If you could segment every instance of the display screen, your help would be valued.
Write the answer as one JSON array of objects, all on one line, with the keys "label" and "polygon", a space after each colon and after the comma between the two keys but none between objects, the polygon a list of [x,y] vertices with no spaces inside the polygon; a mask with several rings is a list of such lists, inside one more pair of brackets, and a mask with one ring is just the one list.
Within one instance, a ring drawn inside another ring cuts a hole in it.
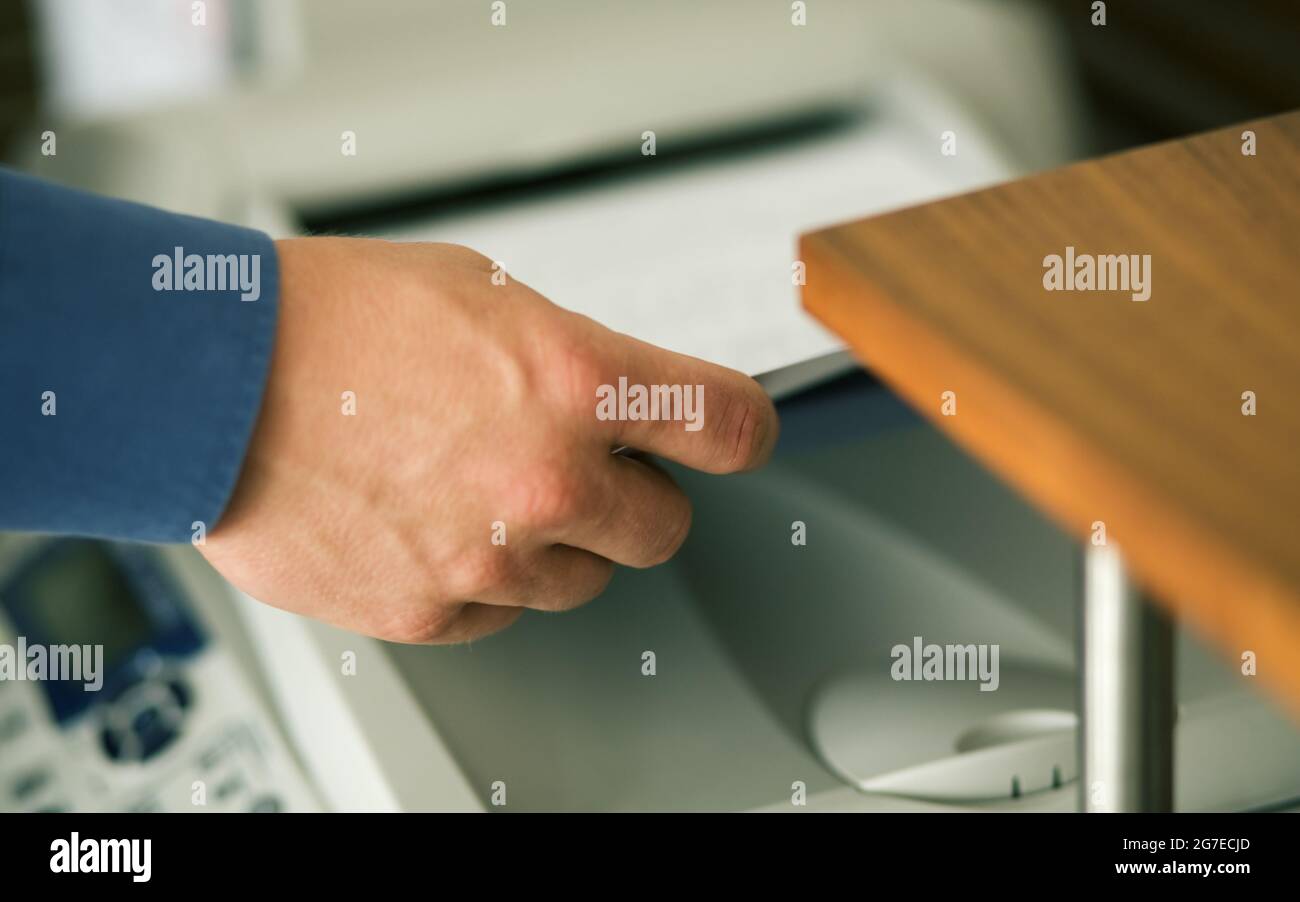
[{"label": "display screen", "polygon": [[148,615],[138,602],[129,582],[120,568],[98,543],[87,541],[73,543],[68,551],[54,556],[22,579],[14,588],[12,605],[17,619],[29,625],[28,641],[51,645],[102,645],[104,667],[110,668],[123,656],[150,639],[152,628]]}]

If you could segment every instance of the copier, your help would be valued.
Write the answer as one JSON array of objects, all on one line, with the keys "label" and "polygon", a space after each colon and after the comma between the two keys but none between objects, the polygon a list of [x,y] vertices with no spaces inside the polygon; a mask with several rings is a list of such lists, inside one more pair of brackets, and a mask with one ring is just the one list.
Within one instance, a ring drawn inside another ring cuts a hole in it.
[{"label": "copier", "polygon": [[[762,472],[720,479],[672,469],[695,503],[694,531],[674,562],[646,571],[620,571],[602,599],[564,616],[528,612],[509,631],[465,647],[431,648],[381,643],[268,607],[233,590],[188,547],[162,549],[30,536],[0,537],[0,637],[87,635],[90,598],[118,613],[102,699],[56,699],[44,687],[0,684],[0,809],[421,810],[1070,811],[1077,807],[1074,544],[981,467],[915,416],[798,309],[795,235],[814,227],[985,185],[1068,158],[1072,101],[1047,28],[1028,4],[819,2],[798,27],[779,3],[769,22],[740,11],[743,3],[549,4],[547,17],[511,4],[509,25],[494,32],[475,10],[389,0],[360,7],[302,3],[294,29],[302,69],[174,107],[67,125],[55,159],[29,154],[18,165],[64,182],[288,235],[313,229],[470,244],[555,301],[646,340],[758,374],[782,411],[783,437],[774,462]],[[1179,634],[1176,806],[1182,810],[1286,809],[1300,805],[1300,728],[1193,635]],[[997,689],[986,680],[897,679],[897,648],[997,648]],[[339,153],[343,133],[352,133],[356,155]]]}]

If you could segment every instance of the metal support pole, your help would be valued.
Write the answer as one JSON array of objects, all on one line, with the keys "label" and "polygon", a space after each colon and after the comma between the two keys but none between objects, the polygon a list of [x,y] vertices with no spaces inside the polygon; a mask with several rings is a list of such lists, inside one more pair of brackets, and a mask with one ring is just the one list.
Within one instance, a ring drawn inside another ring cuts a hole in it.
[{"label": "metal support pole", "polygon": [[1153,812],[1173,810],[1174,634],[1171,620],[1129,582],[1121,554],[1111,546],[1086,547],[1079,656],[1080,676],[1080,810],[1090,812]]}]

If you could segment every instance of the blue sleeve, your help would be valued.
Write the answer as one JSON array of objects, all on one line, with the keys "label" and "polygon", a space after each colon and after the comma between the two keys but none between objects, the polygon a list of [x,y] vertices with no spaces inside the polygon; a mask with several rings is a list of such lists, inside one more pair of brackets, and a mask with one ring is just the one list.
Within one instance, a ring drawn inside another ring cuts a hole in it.
[{"label": "blue sleeve", "polygon": [[278,302],[278,263],[273,242],[263,233],[67,189],[0,168],[0,529],[84,535],[156,542],[188,541],[195,520],[212,530],[232,493],[258,412],[272,352]]}]

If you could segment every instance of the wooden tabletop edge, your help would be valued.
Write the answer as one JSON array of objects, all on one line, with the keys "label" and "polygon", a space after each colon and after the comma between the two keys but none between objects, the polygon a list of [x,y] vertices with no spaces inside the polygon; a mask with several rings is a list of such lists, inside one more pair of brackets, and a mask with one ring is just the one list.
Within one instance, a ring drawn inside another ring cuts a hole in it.
[{"label": "wooden tabletop edge", "polygon": [[[832,228],[800,236],[799,249],[807,271],[801,298],[806,311],[845,339],[858,358],[916,410],[1043,511],[1067,533],[1085,542],[1097,520],[1108,523],[1111,539],[1123,545],[1123,535],[1158,535],[1175,542],[1191,565],[1171,567],[1169,556],[1155,552],[1145,541],[1125,546],[1132,570],[1161,603],[1236,660],[1243,650],[1270,664],[1260,675],[1300,717],[1300,655],[1296,655],[1288,637],[1300,635],[1300,597],[1284,578],[1270,572],[1264,562],[1248,559],[1183,511],[1176,498],[1163,497],[1136,480],[1077,435],[1066,419],[1002,382],[995,369],[967,357],[936,328],[894,302],[844,254]],[[961,371],[962,396],[958,416],[941,414],[942,385],[911,364],[917,359],[943,361],[948,372]],[[1106,489],[1104,493],[1122,502],[1086,511],[1074,498],[1098,493],[1078,491],[1080,481]],[[1221,602],[1226,597],[1235,598],[1230,617]],[[1068,492],[1059,487],[1064,479],[1075,483]]]}]

